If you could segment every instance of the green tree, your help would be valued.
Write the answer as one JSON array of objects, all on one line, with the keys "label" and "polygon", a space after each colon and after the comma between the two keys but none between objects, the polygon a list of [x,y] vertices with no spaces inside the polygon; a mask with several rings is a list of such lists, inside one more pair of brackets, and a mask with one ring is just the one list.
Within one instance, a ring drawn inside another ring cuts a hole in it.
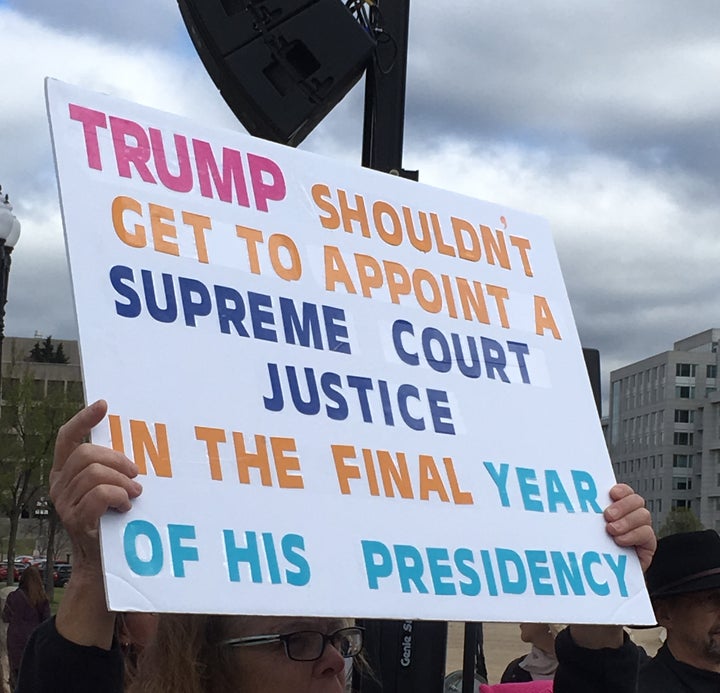
[{"label": "green tree", "polygon": [[46,363],[59,363],[64,364],[68,362],[68,359],[64,353],[64,348],[62,342],[55,346],[52,341],[52,336],[47,336],[42,343],[36,342],[29,353],[28,358],[31,362]]},{"label": "green tree", "polygon": [[[0,512],[9,519],[8,564],[12,566],[15,556],[15,548],[20,518],[24,509],[33,511],[37,499],[42,495],[47,495],[47,486],[56,435],[60,426],[78,407],[78,403],[70,402],[65,394],[60,392],[39,399],[32,372],[26,368],[20,377],[3,381],[3,404],[0,413]],[[13,570],[8,570],[8,584],[13,584]]]},{"label": "green tree", "polygon": [[696,531],[704,529],[700,521],[692,511],[686,508],[678,508],[670,511],[667,516],[665,521],[658,532],[658,537],[664,537],[673,534],[684,532]]}]

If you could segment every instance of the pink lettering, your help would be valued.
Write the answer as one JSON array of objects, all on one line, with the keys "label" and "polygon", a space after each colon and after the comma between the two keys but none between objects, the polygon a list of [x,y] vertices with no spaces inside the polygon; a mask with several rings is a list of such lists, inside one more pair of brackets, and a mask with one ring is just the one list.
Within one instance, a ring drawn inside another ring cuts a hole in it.
[{"label": "pink lettering", "polygon": [[69,104],[69,114],[71,119],[81,122],[83,127],[83,133],[86,149],[87,158],[89,167],[98,170],[102,170],[102,165],[98,137],[97,128],[107,128],[106,116],[101,112],[74,104]]},{"label": "pink lettering", "polygon": [[222,149],[222,165],[223,169],[221,174],[212,149],[208,142],[193,139],[192,143],[195,156],[201,194],[205,197],[213,198],[213,187],[217,192],[219,199],[229,203],[233,201],[232,189],[234,184],[238,204],[246,207],[250,206],[246,187],[245,176],[239,151],[226,148]]},{"label": "pink lettering", "polygon": [[156,128],[149,128],[151,146],[157,174],[160,181],[167,188],[179,192],[189,192],[193,186],[193,178],[187,140],[183,135],[174,134],[175,151],[178,163],[178,173],[174,174],[169,171],[165,149],[161,131]]},{"label": "pink lettering", "polygon": [[[138,123],[110,115],[110,126],[115,152],[118,172],[121,177],[132,178],[130,164],[134,165],[142,180],[149,183],[157,183],[147,165],[151,155],[151,150],[149,140],[145,131]],[[130,145],[127,141],[128,137],[134,138],[135,143]]]},{"label": "pink lettering", "polygon": [[[248,154],[247,156],[250,172],[251,182],[255,200],[256,208],[261,211],[268,211],[268,200],[280,201],[286,196],[286,184],[281,170],[277,164],[269,159],[258,155]],[[266,185],[263,174],[268,173],[272,182]]]}]

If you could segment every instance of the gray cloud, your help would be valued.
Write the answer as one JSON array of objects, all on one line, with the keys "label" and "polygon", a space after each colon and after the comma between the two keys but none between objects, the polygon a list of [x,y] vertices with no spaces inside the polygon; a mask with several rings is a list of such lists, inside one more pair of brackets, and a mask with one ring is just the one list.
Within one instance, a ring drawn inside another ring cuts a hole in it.
[{"label": "gray cloud", "polygon": [[[583,344],[600,348],[605,371],[667,348],[686,335],[718,325],[716,271],[720,258],[715,238],[720,221],[720,202],[717,198],[717,163],[720,159],[720,94],[715,86],[720,68],[720,10],[714,0],[697,0],[690,10],[669,0],[632,4],[611,2],[568,5],[558,0],[495,3],[459,0],[446,4],[417,3],[412,6],[405,132],[405,168],[417,168],[426,183],[538,213],[550,221]],[[76,336],[41,82],[46,75],[224,127],[241,128],[219,96],[186,36],[175,0],[133,0],[118,5],[81,0],[15,0],[0,6],[0,22],[6,29],[0,51],[6,71],[0,122],[0,181],[12,194],[24,233],[14,255],[6,333],[32,336],[35,330],[65,339]],[[361,82],[301,147],[355,164],[361,160],[363,88]],[[31,48],[34,60],[16,60]]]}]

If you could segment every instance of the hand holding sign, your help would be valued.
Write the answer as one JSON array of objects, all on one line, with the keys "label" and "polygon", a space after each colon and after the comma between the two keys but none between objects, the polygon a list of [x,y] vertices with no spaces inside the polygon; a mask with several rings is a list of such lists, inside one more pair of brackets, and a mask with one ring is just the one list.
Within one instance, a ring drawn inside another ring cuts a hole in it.
[{"label": "hand holding sign", "polygon": [[125,512],[131,508],[131,501],[141,493],[142,487],[133,479],[138,473],[137,466],[122,454],[108,448],[83,442],[107,413],[107,403],[100,400],[82,410],[62,426],[57,436],[53,467],[50,474],[50,495],[59,517],[71,539],[73,551],[73,574],[57,616],[57,630],[72,642],[108,649],[112,641],[114,617],[106,608],[98,531],[100,517],[110,509]]}]

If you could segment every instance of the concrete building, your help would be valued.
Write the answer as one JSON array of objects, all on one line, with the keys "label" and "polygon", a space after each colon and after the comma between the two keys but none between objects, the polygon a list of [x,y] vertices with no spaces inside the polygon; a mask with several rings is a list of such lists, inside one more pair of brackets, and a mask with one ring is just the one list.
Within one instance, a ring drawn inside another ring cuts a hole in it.
[{"label": "concrete building", "polygon": [[[78,344],[76,340],[51,340],[56,349],[61,342],[67,363],[56,363],[36,362],[30,359],[30,354],[36,342],[42,345],[44,337],[25,338],[15,337],[7,337],[3,340],[1,369],[3,400],[0,405],[7,405],[7,397],[13,388],[13,384],[28,374],[33,378],[33,397],[40,400],[62,393],[66,395],[68,400],[80,406],[84,398]],[[37,555],[44,554],[46,544],[45,517],[47,511],[42,498],[33,509],[28,508],[20,523],[18,534],[19,547],[25,547],[20,553],[28,552]],[[9,534],[9,521],[5,518],[0,518],[0,558],[4,558],[6,554]],[[69,556],[70,546],[64,531],[56,536],[56,557],[63,559]],[[4,440],[0,435],[0,446]],[[0,493],[6,492],[1,487]]]},{"label": "concrete building", "polygon": [[660,353],[612,372],[611,378],[607,440],[617,479],[630,484],[645,497],[657,530],[673,508],[688,508],[695,514],[705,527],[720,530],[720,394],[717,390],[719,329],[714,328],[675,342],[673,350]]},{"label": "concrete building", "polygon": [[36,343],[43,344],[44,337],[25,338],[21,337],[5,337],[2,346],[2,371],[3,383],[22,377],[27,370],[31,373],[35,382],[35,394],[39,399],[59,390],[66,393],[71,401],[83,402],[83,393],[78,342],[74,340],[52,340],[55,347],[62,343],[67,363],[40,363],[30,360],[30,353]]}]

